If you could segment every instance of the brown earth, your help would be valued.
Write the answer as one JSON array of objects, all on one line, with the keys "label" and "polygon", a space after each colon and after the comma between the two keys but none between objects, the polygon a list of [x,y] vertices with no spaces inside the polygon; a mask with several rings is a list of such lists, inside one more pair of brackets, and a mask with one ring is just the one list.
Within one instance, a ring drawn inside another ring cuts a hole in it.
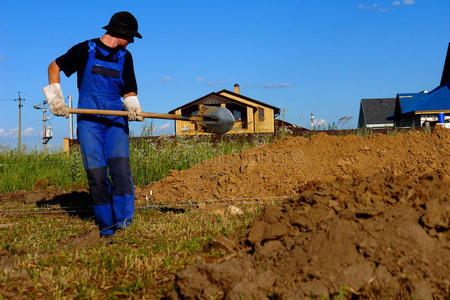
[{"label": "brown earth", "polygon": [[170,298],[205,299],[300,299],[318,296],[336,296],[345,294],[365,298],[388,298],[447,299],[450,294],[450,177],[448,172],[450,165],[450,131],[439,130],[431,134],[413,132],[394,136],[378,135],[362,138],[355,136],[335,137],[318,134],[310,139],[290,137],[273,144],[204,162],[186,171],[173,172],[165,179],[141,190],[144,195],[151,188],[158,202],[172,201],[252,197],[263,201],[266,197],[292,195],[282,206],[269,206],[248,228],[240,240],[223,244],[240,244],[237,248],[229,247],[228,256],[214,263],[209,263],[208,258],[178,273],[175,280],[176,293],[171,294]]},{"label": "brown earth", "polygon": [[294,197],[280,206],[269,206],[250,226],[239,241],[240,245],[234,258],[211,264],[198,262],[177,274],[175,283],[178,293],[171,298],[206,299],[301,299],[316,296],[336,296],[343,292],[364,298],[398,298],[445,299],[450,293],[450,236],[449,232],[450,208],[450,183],[444,180],[443,173],[414,178],[408,175],[388,176],[381,174],[361,179],[338,180],[325,183],[313,183],[303,186]]},{"label": "brown earth", "polygon": [[[323,134],[318,134],[309,139],[301,137],[287,137],[275,143],[245,150],[240,153],[221,156],[200,163],[187,170],[179,171],[170,171],[167,177],[148,186],[136,190],[138,200],[143,199],[153,191],[154,200],[158,202],[180,202],[188,200],[203,200],[249,198],[262,199],[275,196],[295,195],[299,186],[312,181],[330,181],[342,178],[354,178],[367,177],[375,174],[398,175],[406,174],[413,176],[450,169],[450,130],[441,129],[432,134],[425,134],[421,132],[410,132],[393,136],[378,134],[363,138],[354,135],[342,136],[330,136]],[[450,175],[444,175],[446,181],[450,181]]]}]

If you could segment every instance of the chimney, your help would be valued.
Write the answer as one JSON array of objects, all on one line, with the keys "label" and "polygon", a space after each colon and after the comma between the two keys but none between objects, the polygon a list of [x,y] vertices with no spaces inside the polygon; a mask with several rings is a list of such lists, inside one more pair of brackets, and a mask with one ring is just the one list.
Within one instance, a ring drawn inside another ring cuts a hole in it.
[{"label": "chimney", "polygon": [[237,94],[239,94],[239,85],[237,82],[234,86],[235,92]]}]

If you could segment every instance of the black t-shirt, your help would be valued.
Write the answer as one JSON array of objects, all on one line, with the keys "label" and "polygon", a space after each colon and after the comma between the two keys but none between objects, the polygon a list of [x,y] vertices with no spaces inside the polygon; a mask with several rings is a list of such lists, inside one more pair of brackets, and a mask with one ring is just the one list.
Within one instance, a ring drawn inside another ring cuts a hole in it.
[{"label": "black t-shirt", "polygon": [[[83,75],[88,58],[89,45],[87,40],[74,46],[66,53],[56,59],[56,63],[66,76],[70,77],[73,73],[77,72],[77,78],[78,88],[80,88]],[[137,93],[137,85],[135,77],[133,62],[130,52],[125,49],[126,53],[124,59],[124,63],[122,77],[124,84],[120,93],[122,95],[132,92]],[[98,38],[93,40],[97,46],[108,51],[109,55],[105,57],[100,51],[96,50],[95,57],[102,60],[109,61],[113,61],[113,56],[120,50],[125,50],[121,47],[111,48],[103,44]]]}]

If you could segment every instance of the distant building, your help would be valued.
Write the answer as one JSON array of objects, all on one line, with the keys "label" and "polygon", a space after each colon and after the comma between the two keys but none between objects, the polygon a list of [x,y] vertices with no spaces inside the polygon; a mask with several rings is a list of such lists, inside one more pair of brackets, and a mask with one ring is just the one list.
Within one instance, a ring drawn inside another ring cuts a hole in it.
[{"label": "distant building", "polygon": [[438,114],[443,113],[446,122],[450,122],[450,42],[447,53],[440,85],[429,93],[425,91],[418,93],[413,93],[397,94],[394,114],[389,117],[390,120],[393,120],[396,127],[421,127],[430,124],[436,123],[438,119]]},{"label": "distant building", "polygon": [[387,118],[394,113],[396,100],[395,98],[373,98],[371,99],[362,99],[360,105],[360,109],[358,123],[358,128],[379,128],[394,127],[394,120],[388,120]]},{"label": "distant building", "polygon": [[449,88],[450,82],[444,86],[440,86],[429,93],[423,92],[419,93],[399,94],[397,95],[395,112],[389,119],[393,120],[396,127],[422,127],[428,124],[432,124],[437,122],[439,113],[444,113],[445,119],[450,120],[450,92]]},{"label": "distant building", "polygon": [[[211,106],[219,106],[224,107],[231,111],[235,119],[235,124],[229,133],[271,133],[275,131],[275,118],[279,116],[281,109],[273,106],[240,94],[238,84],[236,84],[234,92],[225,89],[218,92],[213,92],[172,110],[168,113],[181,115],[187,117],[195,116],[198,112],[198,108],[200,104]],[[193,122],[178,120],[175,121],[175,135],[195,135],[204,133],[197,131]]]},{"label": "distant building", "polygon": [[[417,93],[398,93],[395,98],[361,99],[358,128],[366,128],[401,127],[420,127],[436,123],[438,120],[438,115],[443,113],[446,122],[450,122],[450,42],[449,44],[440,85],[431,92],[424,91]],[[448,125],[443,126],[450,127]]]}]

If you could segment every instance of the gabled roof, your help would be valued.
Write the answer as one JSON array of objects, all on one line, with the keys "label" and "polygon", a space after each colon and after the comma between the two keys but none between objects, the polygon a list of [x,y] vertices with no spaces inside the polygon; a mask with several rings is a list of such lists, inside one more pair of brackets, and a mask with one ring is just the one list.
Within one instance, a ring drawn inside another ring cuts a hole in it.
[{"label": "gabled roof", "polygon": [[387,119],[388,116],[394,113],[395,108],[395,104],[396,98],[374,98],[370,99],[361,99],[361,110],[364,116],[365,123],[366,125],[383,124],[390,124],[394,122]]},{"label": "gabled roof", "polygon": [[443,71],[442,77],[441,79],[440,86],[444,86],[445,85],[450,81],[450,42],[448,48],[448,49],[444,66]]},{"label": "gabled roof", "polygon": [[416,107],[421,104],[428,94],[429,93],[422,92],[420,93],[401,93],[397,95],[397,100],[399,104],[398,110],[395,112],[398,114],[404,114],[412,112],[416,110]]},{"label": "gabled roof", "polygon": [[450,81],[446,84],[448,85],[440,86],[429,93],[425,96],[415,101],[416,102],[414,106],[410,111],[435,111],[450,110]]},{"label": "gabled roof", "polygon": [[449,44],[440,85],[432,91],[428,93],[427,92],[413,93],[405,93],[397,94],[396,106],[394,114],[388,117],[391,119],[397,119],[399,116],[409,114],[432,114],[443,111],[450,112],[450,42]]},{"label": "gabled roof", "polygon": [[441,111],[450,111],[450,81],[446,84],[448,85],[440,86],[428,93],[418,93],[398,94],[397,97],[396,110],[395,114],[388,118],[392,119],[401,115],[410,114],[420,114],[433,113]]},{"label": "gabled roof", "polygon": [[224,97],[214,92],[213,92],[206,95],[192,101],[185,104],[170,111],[168,112],[171,114],[175,113],[175,111],[179,109],[183,109],[187,107],[191,106],[200,101],[211,96],[222,98],[227,100],[231,100],[229,99]]},{"label": "gabled roof", "polygon": [[222,95],[220,94],[224,92],[234,96],[237,97],[241,98],[254,103],[273,109],[275,115],[280,113],[280,108],[278,108],[262,102],[240,94],[235,93],[225,89],[222,90],[218,92],[213,92],[199,98],[183,105],[172,110],[168,112],[171,113],[175,113],[175,111],[179,109],[183,109],[192,105],[208,97],[213,96],[217,97],[222,98],[227,101],[238,103],[242,105],[242,103],[232,98]]},{"label": "gabled roof", "polygon": [[272,109],[273,109],[275,114],[279,114],[280,112],[280,108],[270,105],[252,98],[245,96],[244,95],[235,93],[226,89],[224,89],[220,91],[219,90],[218,94],[225,92],[234,96],[242,98],[251,102],[253,102],[260,105],[268,107]]}]

